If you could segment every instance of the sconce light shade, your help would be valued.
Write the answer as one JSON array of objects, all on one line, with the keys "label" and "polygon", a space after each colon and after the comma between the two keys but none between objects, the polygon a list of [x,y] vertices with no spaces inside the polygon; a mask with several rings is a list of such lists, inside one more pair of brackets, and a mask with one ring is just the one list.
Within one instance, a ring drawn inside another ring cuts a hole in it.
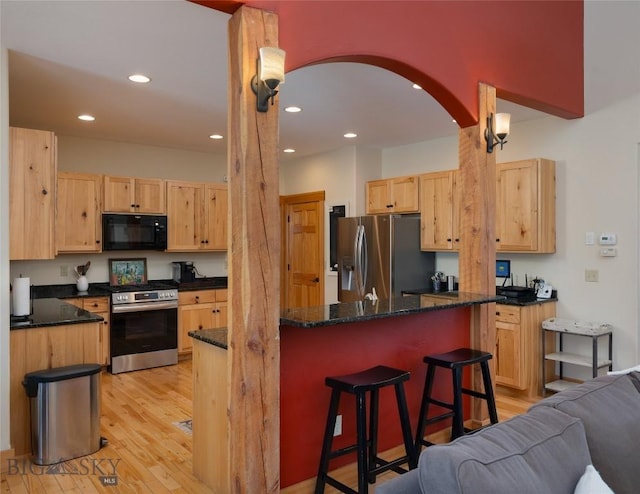
[{"label": "sconce light shade", "polygon": [[485,131],[485,139],[487,142],[487,153],[492,153],[495,145],[500,143],[500,148],[502,151],[503,145],[507,141],[505,140],[510,130],[510,114],[506,113],[499,113],[495,114],[495,131],[494,133],[493,120],[494,114],[492,112],[487,118],[487,125]]},{"label": "sconce light shade", "polygon": [[259,49],[259,57],[257,61],[257,72],[251,82],[252,90],[257,96],[257,111],[262,112],[267,112],[269,99],[274,105],[274,97],[278,92],[276,88],[285,81],[284,71],[285,51],[281,49],[273,47],[264,47]]}]

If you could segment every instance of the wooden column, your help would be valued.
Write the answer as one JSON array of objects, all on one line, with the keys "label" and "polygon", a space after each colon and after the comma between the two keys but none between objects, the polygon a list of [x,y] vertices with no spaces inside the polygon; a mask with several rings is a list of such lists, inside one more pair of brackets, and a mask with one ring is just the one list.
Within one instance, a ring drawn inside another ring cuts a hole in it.
[{"label": "wooden column", "polygon": [[[486,153],[486,143],[484,136],[487,115],[496,111],[496,92],[494,88],[481,83],[479,87],[479,125],[461,129],[459,133],[459,170],[461,186],[460,230],[459,275],[460,291],[491,294],[495,292],[495,232],[496,188],[496,151],[490,154]],[[495,326],[495,304],[483,304],[472,307],[471,324],[471,346],[495,354],[496,333]],[[473,399],[473,421],[480,422],[487,417],[483,402]],[[473,389],[482,390],[482,379],[478,368],[473,377]],[[491,373],[495,375],[493,364]]]},{"label": "wooden column", "polygon": [[280,239],[278,161],[278,104],[270,106],[267,113],[257,113],[256,98],[250,87],[250,81],[255,73],[259,47],[278,46],[278,18],[275,14],[243,6],[232,17],[229,24],[228,135],[229,218],[230,232],[228,250],[229,280],[229,323],[228,352],[229,394],[228,399],[230,492],[235,493],[274,493],[279,491],[280,454],[279,449],[279,397],[280,375],[279,322],[279,291]]}]

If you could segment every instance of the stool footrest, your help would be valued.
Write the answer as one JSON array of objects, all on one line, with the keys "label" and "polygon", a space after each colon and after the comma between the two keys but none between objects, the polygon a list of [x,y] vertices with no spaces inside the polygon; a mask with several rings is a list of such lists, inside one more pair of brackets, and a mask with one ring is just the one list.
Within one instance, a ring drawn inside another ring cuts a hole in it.
[{"label": "stool footrest", "polygon": [[465,388],[462,388],[461,391],[463,393],[474,397],[483,399],[487,400],[487,394],[473,390]]},{"label": "stool footrest", "polygon": [[454,408],[453,404],[440,401],[433,398],[428,398],[428,403],[436,405],[450,410],[454,410]]},{"label": "stool footrest", "polygon": [[445,419],[454,417],[455,413],[452,411],[440,415],[429,418],[424,421],[425,426],[428,425],[433,424]]},{"label": "stool footrest", "polygon": [[347,446],[337,450],[333,451],[329,454],[329,458],[332,459],[345,455],[357,450],[357,444],[352,444],[354,445]]},{"label": "stool footrest", "polygon": [[400,464],[408,463],[409,459],[408,455],[403,457],[399,458],[392,461],[388,461],[378,457],[375,458],[375,463],[377,466],[373,468],[370,468],[370,475],[374,475],[374,476],[387,471],[392,470],[397,473],[406,473],[408,470],[399,466]]}]

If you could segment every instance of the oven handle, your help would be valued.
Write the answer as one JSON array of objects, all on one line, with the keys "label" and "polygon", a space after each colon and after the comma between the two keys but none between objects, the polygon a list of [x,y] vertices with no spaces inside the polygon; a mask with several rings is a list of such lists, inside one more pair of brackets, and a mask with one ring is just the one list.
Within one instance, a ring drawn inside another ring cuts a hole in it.
[{"label": "oven handle", "polygon": [[112,307],[112,313],[127,313],[149,311],[178,308],[178,301],[168,301],[166,302],[160,302],[140,303],[117,305]]}]

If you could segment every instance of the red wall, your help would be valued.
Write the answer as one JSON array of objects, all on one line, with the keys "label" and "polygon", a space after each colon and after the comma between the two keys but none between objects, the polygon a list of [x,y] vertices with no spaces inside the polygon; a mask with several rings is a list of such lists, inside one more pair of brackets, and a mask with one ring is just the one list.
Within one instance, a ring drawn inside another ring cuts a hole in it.
[{"label": "red wall", "polygon": [[[349,374],[380,364],[410,371],[411,377],[405,386],[412,427],[415,431],[426,371],[423,356],[430,353],[438,353],[469,345],[469,308],[460,308],[356,323],[309,329],[281,326],[281,486],[285,487],[316,476],[330,399],[330,390],[324,383],[325,377]],[[380,430],[379,451],[385,451],[402,443],[394,392],[392,387],[380,392]],[[351,395],[343,394],[339,409],[343,416],[343,435],[334,439],[334,449],[355,443],[355,401]],[[440,370],[436,373],[435,396],[451,402],[451,376],[449,372]],[[331,462],[330,469],[357,461],[354,454]],[[439,429],[434,425],[427,432]],[[450,425],[444,421],[440,427]]]},{"label": "red wall", "polygon": [[583,0],[461,1],[365,1],[359,0],[330,1],[252,0],[244,2],[229,0],[195,0],[201,4],[231,13],[243,4],[276,12],[279,18],[280,46],[287,51],[287,71],[325,61],[360,61],[389,69],[421,85],[464,127],[476,124],[478,108],[478,81],[495,86],[499,97],[565,118],[581,117],[584,113],[583,62]]}]

